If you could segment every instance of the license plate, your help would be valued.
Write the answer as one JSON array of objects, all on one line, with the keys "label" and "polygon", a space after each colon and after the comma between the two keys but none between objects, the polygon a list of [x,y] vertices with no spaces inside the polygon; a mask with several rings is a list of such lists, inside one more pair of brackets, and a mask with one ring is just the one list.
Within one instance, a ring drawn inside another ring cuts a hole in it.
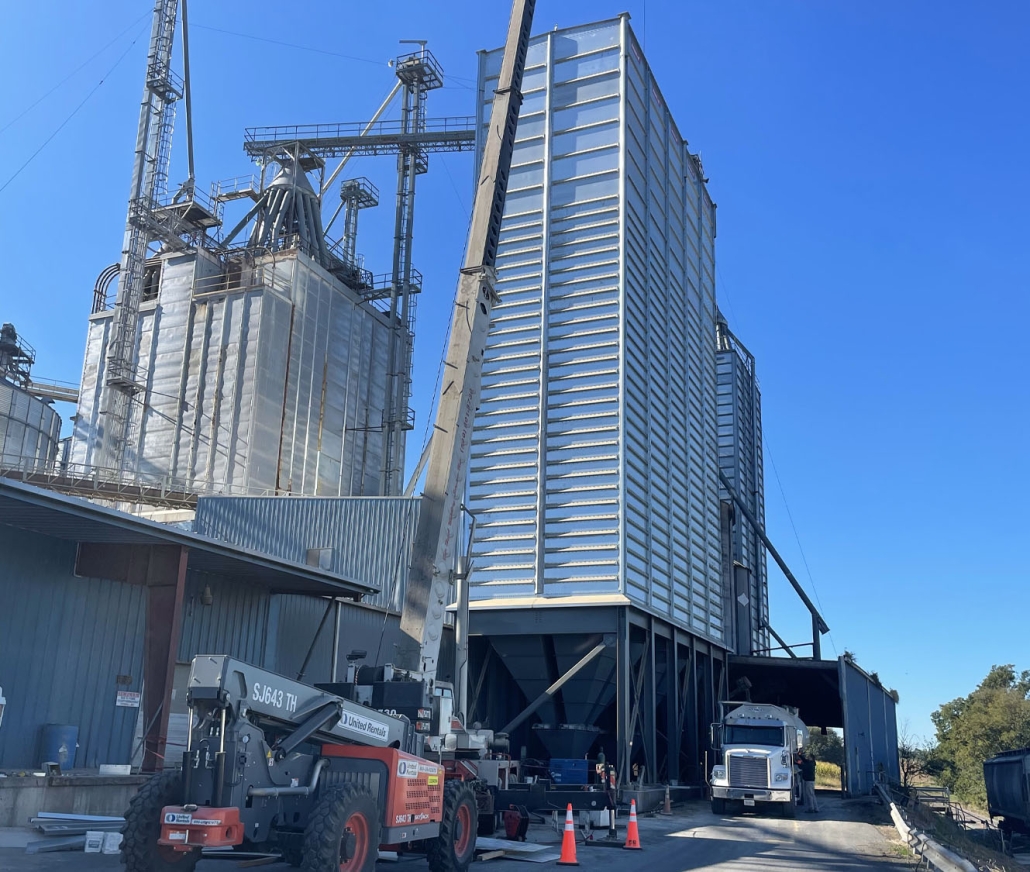
[{"label": "license plate", "polygon": [[744,799],[744,805],[748,807],[752,807],[755,806],[755,800],[751,799]]}]

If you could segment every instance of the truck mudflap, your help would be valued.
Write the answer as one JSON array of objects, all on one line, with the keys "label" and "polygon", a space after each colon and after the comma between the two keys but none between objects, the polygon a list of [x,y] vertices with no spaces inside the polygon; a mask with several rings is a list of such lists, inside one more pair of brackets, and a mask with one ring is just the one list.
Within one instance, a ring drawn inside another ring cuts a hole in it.
[{"label": "truck mudflap", "polygon": [[227,847],[242,844],[244,836],[244,829],[239,817],[239,809],[234,807],[227,808],[193,807],[189,811],[181,806],[167,806],[162,809],[162,828],[158,843],[178,851],[187,851],[197,847]]},{"label": "truck mudflap", "polygon": [[757,789],[734,787],[722,787],[712,786],[711,791],[713,797],[721,799],[767,802],[789,802],[791,798],[791,790],[781,790]]}]

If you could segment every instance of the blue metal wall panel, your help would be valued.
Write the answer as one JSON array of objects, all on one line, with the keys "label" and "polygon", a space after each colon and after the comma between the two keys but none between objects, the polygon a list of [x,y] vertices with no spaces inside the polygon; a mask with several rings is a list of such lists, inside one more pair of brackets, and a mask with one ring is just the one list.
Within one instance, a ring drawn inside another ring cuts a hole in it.
[{"label": "blue metal wall panel", "polygon": [[[277,609],[278,625],[276,641],[276,660],[272,670],[296,679],[326,608],[333,601],[320,598],[295,595],[276,595],[273,607]],[[330,611],[330,615],[319,635],[303,679],[305,683],[329,681],[331,677],[333,636],[335,623],[334,614]]]},{"label": "blue metal wall panel", "polygon": [[[261,665],[265,664],[270,595],[267,590],[244,582],[223,579],[204,573],[190,572],[183,604],[182,628],[178,656],[179,662],[189,662],[197,654],[227,654],[252,664]],[[206,585],[211,587],[212,601],[210,605],[203,605],[202,596]]]},{"label": "blue metal wall panel", "polygon": [[383,592],[366,600],[369,604],[397,610],[401,607],[418,517],[420,499],[396,497],[317,498],[317,497],[203,497],[198,502],[194,530],[199,534],[304,564],[309,549],[329,549],[331,553],[328,569],[344,577],[378,586]]},{"label": "blue metal wall panel", "polygon": [[841,691],[843,698],[845,720],[844,735],[846,759],[846,789],[849,796],[868,795],[871,791],[879,773],[897,781],[900,777],[897,741],[896,706],[892,697],[861,670],[841,658]]},{"label": "blue metal wall panel", "polygon": [[[144,588],[120,582],[73,577],[76,544],[0,525],[0,602],[0,683],[8,700],[0,735],[0,767],[33,767],[39,765],[38,747],[41,728],[47,723],[72,724],[79,727],[78,767],[96,767],[103,763],[128,763],[138,709],[115,706],[117,690],[141,691],[145,598]],[[128,683],[118,685],[117,676],[129,676]]]},{"label": "blue metal wall panel", "polygon": [[[341,603],[339,648],[338,653],[338,678],[344,680],[347,654],[362,649],[367,655],[363,664],[378,665],[394,662],[396,658],[395,645],[400,640],[399,619],[397,615],[347,603]],[[317,631],[328,601],[324,599],[291,595],[273,596],[273,607],[278,616],[275,664],[268,667],[284,675],[296,677]],[[318,638],[303,680],[307,683],[330,681],[332,669],[332,644],[336,614],[331,613]],[[449,667],[441,672],[440,680],[448,680]],[[453,647],[449,656],[448,664],[453,662]]]}]

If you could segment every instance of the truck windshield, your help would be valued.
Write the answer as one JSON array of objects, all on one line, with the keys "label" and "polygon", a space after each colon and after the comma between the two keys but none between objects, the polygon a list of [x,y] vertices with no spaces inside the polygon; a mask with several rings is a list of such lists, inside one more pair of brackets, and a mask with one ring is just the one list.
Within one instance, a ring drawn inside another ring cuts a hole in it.
[{"label": "truck windshield", "polygon": [[726,745],[758,745],[780,747],[784,746],[783,727],[774,726],[726,725],[724,740]]}]

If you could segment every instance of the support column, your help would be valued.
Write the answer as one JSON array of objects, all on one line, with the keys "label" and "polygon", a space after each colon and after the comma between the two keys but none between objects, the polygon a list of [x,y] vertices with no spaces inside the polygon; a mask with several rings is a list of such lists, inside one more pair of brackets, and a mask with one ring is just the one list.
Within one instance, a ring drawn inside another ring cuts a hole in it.
[{"label": "support column", "polygon": [[172,546],[156,546],[151,548],[146,575],[147,611],[145,632],[143,714],[145,725],[149,725],[144,737],[144,752],[142,768],[145,773],[164,769],[167,732],[175,667],[181,632],[181,618],[188,558],[188,548]]},{"label": "support column", "polygon": [[617,672],[617,757],[616,764],[621,782],[628,776],[630,760],[632,736],[630,734],[631,707],[630,692],[630,665],[631,661],[628,616],[626,608],[620,608],[618,615]]},{"label": "support column", "polygon": [[641,728],[646,768],[645,779],[650,783],[657,782],[657,772],[656,699],[656,663],[655,640],[653,629],[653,619],[649,619],[642,655],[645,660],[645,678],[643,688],[641,719]]},{"label": "support column", "polygon": [[680,709],[680,668],[678,646],[674,633],[666,647],[665,673],[666,697],[666,711],[667,759],[668,781],[674,785],[680,782],[680,765],[681,731],[679,715]]},{"label": "support column", "polygon": [[181,633],[181,622],[189,549],[183,546],[171,545],[152,546],[88,543],[79,543],[75,573],[82,577],[104,578],[144,586],[146,590],[146,615],[143,648],[143,721],[145,725],[143,771],[152,772],[163,768],[174,673]]}]

